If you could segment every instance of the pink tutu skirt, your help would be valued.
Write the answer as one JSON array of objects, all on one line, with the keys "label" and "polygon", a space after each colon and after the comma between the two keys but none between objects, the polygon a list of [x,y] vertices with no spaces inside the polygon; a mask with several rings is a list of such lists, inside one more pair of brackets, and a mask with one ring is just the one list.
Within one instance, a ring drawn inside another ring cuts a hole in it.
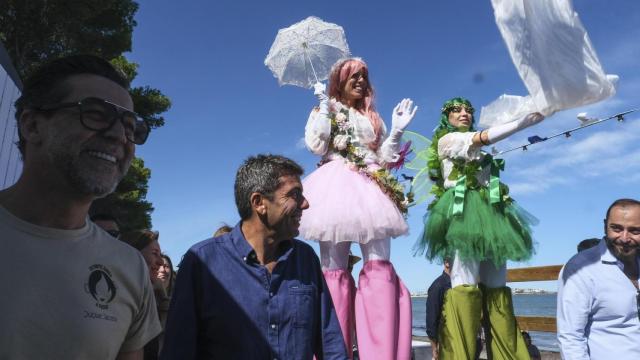
[{"label": "pink tutu skirt", "polygon": [[380,240],[392,237],[396,237],[408,233],[408,226],[400,212],[395,205],[374,181],[352,169],[343,160],[334,160],[323,165],[307,176],[303,181],[304,195],[311,206],[303,212],[300,227],[300,234],[305,240],[340,242],[349,242],[366,243],[372,240]]}]

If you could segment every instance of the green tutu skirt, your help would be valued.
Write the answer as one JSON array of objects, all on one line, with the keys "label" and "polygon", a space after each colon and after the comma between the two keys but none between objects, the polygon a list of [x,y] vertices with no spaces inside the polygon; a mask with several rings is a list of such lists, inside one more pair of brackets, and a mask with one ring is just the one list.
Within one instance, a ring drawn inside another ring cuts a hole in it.
[{"label": "green tutu skirt", "polygon": [[494,205],[490,204],[485,191],[467,189],[464,200],[464,209],[461,215],[452,216],[452,209],[454,201],[454,188],[446,191],[432,208],[425,216],[425,227],[421,237],[415,247],[416,253],[425,253],[428,260],[451,258],[457,253],[461,260],[474,260],[478,261],[491,260],[497,267],[505,264],[507,260],[522,261],[529,259],[533,253],[533,246],[531,234],[531,226],[537,224],[537,219],[518,206],[513,201],[509,204],[500,203]]}]

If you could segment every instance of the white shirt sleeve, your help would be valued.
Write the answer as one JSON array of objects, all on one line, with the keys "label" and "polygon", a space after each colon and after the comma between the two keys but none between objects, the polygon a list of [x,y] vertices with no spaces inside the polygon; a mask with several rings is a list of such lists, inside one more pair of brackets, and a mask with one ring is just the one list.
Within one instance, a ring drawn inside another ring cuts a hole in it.
[{"label": "white shirt sleeve", "polygon": [[388,136],[386,127],[384,123],[382,123],[380,136],[382,143],[378,151],[378,155],[381,163],[381,165],[393,163],[399,160],[400,154],[399,156],[400,147],[401,143],[400,138],[393,138],[392,136]]},{"label": "white shirt sleeve", "polygon": [[448,158],[452,159],[461,158],[468,161],[472,160],[476,160],[480,158],[481,147],[474,145],[472,139],[476,132],[452,132],[445,135],[438,140],[438,154],[441,159]]},{"label": "white shirt sleeve", "polygon": [[585,329],[589,321],[593,296],[590,290],[593,286],[588,279],[579,271],[580,267],[570,261],[560,272],[558,283],[557,308],[557,335],[563,359],[568,360],[588,360],[590,357],[588,347],[587,337],[585,333]]},{"label": "white shirt sleeve", "polygon": [[308,149],[314,154],[322,156],[327,152],[331,131],[331,122],[329,118],[326,114],[321,114],[317,108],[314,108],[310,114],[305,129],[305,143]]}]

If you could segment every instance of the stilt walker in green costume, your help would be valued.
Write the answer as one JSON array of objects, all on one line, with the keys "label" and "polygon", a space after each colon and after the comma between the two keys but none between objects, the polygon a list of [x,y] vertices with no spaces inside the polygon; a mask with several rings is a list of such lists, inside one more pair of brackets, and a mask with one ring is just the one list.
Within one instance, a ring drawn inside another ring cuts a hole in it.
[{"label": "stilt walker in green costume", "polygon": [[451,271],[452,288],[445,296],[442,324],[440,330],[440,360],[473,360],[476,352],[476,338],[481,322],[485,325],[486,346],[489,359],[519,360],[529,358],[526,346],[518,328],[514,316],[510,289],[506,285],[506,260],[520,261],[529,259],[533,251],[530,224],[536,220],[515,204],[508,194],[508,188],[499,181],[499,173],[504,167],[503,161],[481,151],[482,146],[492,144],[544,119],[540,113],[530,114],[521,119],[480,131],[474,129],[473,107],[467,99],[453,98],[445,103],[442,109],[440,124],[427,151],[428,175],[434,183],[431,192],[437,198],[429,205],[425,221],[425,229],[416,246],[418,252],[425,252],[429,260],[450,257],[454,259]]}]

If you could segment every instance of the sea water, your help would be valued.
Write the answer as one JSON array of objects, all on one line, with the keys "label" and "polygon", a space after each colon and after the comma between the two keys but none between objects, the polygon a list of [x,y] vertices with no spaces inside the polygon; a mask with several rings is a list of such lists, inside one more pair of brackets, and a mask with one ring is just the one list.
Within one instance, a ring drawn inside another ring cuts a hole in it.
[{"label": "sea water", "polygon": [[[521,316],[548,316],[555,317],[556,313],[556,294],[518,294],[513,296],[514,310],[516,315]],[[412,300],[413,324],[413,335],[420,336],[426,336],[426,297],[414,297]],[[531,331],[532,342],[542,350],[559,351],[559,345],[555,333],[537,332]]]}]

